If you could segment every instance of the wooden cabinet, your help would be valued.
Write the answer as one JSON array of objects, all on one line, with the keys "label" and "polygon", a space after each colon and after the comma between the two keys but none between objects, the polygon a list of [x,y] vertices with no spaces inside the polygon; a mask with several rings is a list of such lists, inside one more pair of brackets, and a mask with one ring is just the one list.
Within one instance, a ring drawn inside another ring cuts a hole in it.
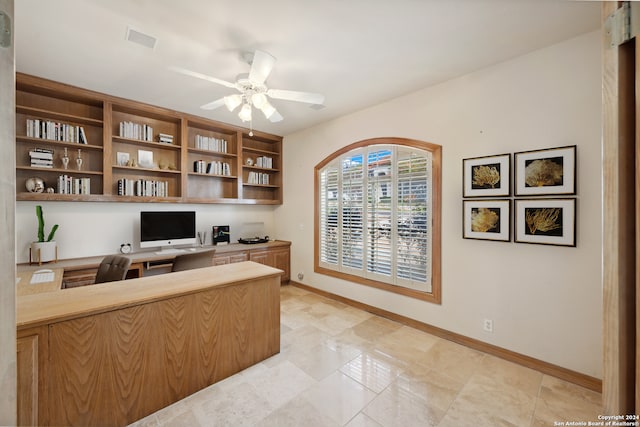
[{"label": "wooden cabinet", "polygon": [[245,250],[227,250],[217,251],[213,258],[214,265],[221,265],[250,260],[259,263],[283,270],[281,277],[281,283],[287,283],[290,279],[290,242],[278,241],[274,242]]},{"label": "wooden cabinet", "polygon": [[[246,129],[166,109],[98,93],[27,75],[16,73],[16,200],[101,201],[148,202],[282,204],[281,154],[283,137],[257,132],[250,138]],[[30,178],[41,178],[45,183],[45,192],[28,192],[26,184]]]},{"label": "wooden cabinet", "polygon": [[46,336],[46,327],[18,330],[17,341],[17,412],[18,425],[43,425],[47,423],[45,417],[46,411],[43,401],[40,397],[46,393],[47,389],[46,361],[38,356],[47,351],[48,347]]}]

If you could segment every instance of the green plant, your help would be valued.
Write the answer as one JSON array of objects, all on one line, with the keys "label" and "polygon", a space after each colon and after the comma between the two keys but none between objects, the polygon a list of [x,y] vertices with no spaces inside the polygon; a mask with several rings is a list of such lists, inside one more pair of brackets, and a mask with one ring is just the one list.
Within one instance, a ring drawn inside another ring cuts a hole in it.
[{"label": "green plant", "polygon": [[[39,204],[36,207],[36,214],[38,221],[38,242],[45,242],[44,235],[44,221],[42,208]],[[57,223],[52,228],[47,238],[46,242],[52,241],[57,230],[59,226]]]}]

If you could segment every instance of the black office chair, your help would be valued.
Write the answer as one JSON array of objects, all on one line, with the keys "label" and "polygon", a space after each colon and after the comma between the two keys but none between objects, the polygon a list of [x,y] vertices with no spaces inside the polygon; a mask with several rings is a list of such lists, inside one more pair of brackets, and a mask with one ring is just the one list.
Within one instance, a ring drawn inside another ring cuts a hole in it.
[{"label": "black office chair", "polygon": [[213,264],[213,256],[215,252],[215,249],[200,252],[184,254],[176,256],[173,262],[172,268],[172,272],[181,271],[212,266]]},{"label": "black office chair", "polygon": [[95,284],[115,281],[124,280],[131,264],[131,259],[127,257],[115,255],[109,255],[103,259],[99,267],[96,275]]}]

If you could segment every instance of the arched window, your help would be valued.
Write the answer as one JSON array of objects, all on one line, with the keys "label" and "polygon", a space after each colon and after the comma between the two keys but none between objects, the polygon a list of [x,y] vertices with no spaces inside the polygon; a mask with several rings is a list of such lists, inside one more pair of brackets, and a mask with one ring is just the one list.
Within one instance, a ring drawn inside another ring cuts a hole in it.
[{"label": "arched window", "polygon": [[395,138],[377,138],[354,143],[332,154],[315,167],[316,204],[315,209],[315,272],[325,274],[440,304],[440,226],[441,146],[414,140]]}]

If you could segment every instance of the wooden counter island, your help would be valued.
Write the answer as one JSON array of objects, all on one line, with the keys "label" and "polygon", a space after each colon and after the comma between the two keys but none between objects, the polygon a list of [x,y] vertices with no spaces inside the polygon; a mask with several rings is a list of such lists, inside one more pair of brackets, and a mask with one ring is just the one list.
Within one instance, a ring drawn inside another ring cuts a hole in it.
[{"label": "wooden counter island", "polygon": [[280,351],[280,270],[250,261],[244,262],[17,297],[18,366],[18,420],[21,425],[126,425],[275,354]]}]

